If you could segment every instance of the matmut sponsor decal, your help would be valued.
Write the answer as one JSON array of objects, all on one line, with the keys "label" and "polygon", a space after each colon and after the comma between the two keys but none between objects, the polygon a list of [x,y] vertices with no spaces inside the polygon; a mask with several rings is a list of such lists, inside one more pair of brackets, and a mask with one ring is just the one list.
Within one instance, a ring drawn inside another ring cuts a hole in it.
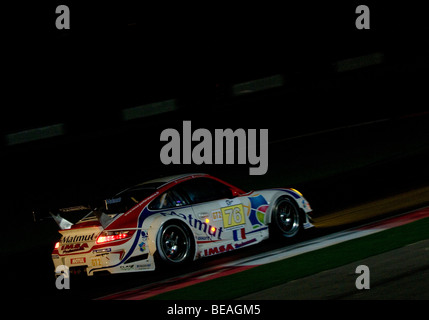
[{"label": "matmut sponsor decal", "polygon": [[93,233],[89,235],[77,235],[71,236],[73,235],[65,236],[61,239],[61,243],[63,244],[68,243],[80,242],[87,241],[91,241],[95,240],[97,234],[95,233]]}]

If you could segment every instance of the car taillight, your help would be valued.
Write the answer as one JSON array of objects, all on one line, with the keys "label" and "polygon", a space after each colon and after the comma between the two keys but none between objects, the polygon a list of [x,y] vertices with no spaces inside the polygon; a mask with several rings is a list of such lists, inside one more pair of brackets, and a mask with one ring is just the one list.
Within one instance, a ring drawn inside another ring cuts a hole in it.
[{"label": "car taillight", "polygon": [[54,248],[54,249],[58,249],[60,245],[60,242],[56,242]]},{"label": "car taillight", "polygon": [[103,231],[98,237],[96,241],[97,244],[103,244],[109,242],[120,240],[123,240],[129,238],[134,234],[135,230],[127,230],[123,231]]}]

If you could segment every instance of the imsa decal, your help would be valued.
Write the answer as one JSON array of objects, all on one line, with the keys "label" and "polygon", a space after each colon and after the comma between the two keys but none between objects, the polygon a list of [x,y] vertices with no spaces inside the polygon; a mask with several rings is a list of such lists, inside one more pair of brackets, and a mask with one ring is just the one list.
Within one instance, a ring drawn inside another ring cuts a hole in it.
[{"label": "imsa decal", "polygon": [[74,244],[67,244],[62,246],[61,249],[63,253],[67,253],[79,251],[87,249],[89,247],[87,243],[78,243]]},{"label": "imsa decal", "polygon": [[206,249],[204,249],[204,256],[210,256],[235,250],[249,245],[257,241],[257,240],[258,239],[254,238],[249,240],[238,243],[233,244],[229,243],[225,245],[222,245]]},{"label": "imsa decal", "polygon": [[204,250],[204,256],[209,256],[217,254],[231,251],[235,249],[232,244],[228,244],[226,245],[222,245],[220,246],[207,249]]}]

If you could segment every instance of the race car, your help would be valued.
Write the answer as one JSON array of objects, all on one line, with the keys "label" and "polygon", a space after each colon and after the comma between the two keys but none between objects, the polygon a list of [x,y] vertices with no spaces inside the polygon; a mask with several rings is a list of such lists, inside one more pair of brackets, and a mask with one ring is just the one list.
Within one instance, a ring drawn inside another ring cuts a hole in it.
[{"label": "race car", "polygon": [[187,174],[166,177],[145,182],[129,188],[104,201],[75,224],[68,221],[58,215],[53,216],[61,228],[61,239],[55,245],[52,255],[53,262],[56,270],[69,270],[70,274],[81,274],[91,276],[101,273],[120,273],[155,270],[160,264],[177,266],[205,257],[232,251],[258,243],[272,236],[283,239],[296,237],[305,229],[313,227],[310,215],[312,210],[306,199],[296,189],[277,188],[246,192],[222,180],[207,174]]}]

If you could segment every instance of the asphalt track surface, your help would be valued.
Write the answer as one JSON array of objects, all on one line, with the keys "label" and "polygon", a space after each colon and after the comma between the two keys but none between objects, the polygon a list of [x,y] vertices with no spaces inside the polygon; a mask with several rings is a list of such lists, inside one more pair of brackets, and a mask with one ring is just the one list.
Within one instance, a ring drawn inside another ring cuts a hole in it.
[{"label": "asphalt track surface", "polygon": [[[429,240],[424,240],[419,242],[397,249],[361,260],[336,268],[322,272],[262,291],[241,297],[244,300],[308,300],[331,299],[364,300],[429,300]],[[370,289],[356,290],[355,282],[358,275],[355,271],[358,265],[368,266],[370,271]]]},{"label": "asphalt track surface", "polygon": [[[335,299],[358,300],[427,300],[429,296],[429,240],[427,239],[363,259],[357,260],[351,263],[295,280],[264,290],[241,297],[240,300],[329,300]],[[385,230],[415,221],[428,216],[429,212],[427,207],[420,210],[410,212],[354,229],[355,233],[369,231],[378,232],[378,228]],[[358,275],[356,268],[362,265],[367,266],[369,271],[368,283],[369,287],[364,289],[358,290],[355,285]]]},{"label": "asphalt track surface", "polygon": [[[254,255],[238,259],[232,259],[224,264],[206,268],[198,271],[182,275],[159,282],[127,290],[99,298],[103,300],[141,300],[156,296],[163,293],[190,286],[195,284],[241,272],[261,265],[285,259],[324,248],[350,240],[359,238],[385,230],[419,220],[429,216],[429,207],[409,212],[362,226],[317,237],[308,239],[280,248],[258,253]],[[285,284],[244,296],[240,300],[281,300],[314,299],[338,299],[356,294],[356,289],[353,285],[355,277],[344,277],[344,271],[340,268],[335,269],[315,274],[315,276],[289,282]],[[420,271],[425,271],[428,267],[425,252],[421,255],[419,251],[429,250],[427,245],[414,250],[414,246],[410,245],[392,252],[387,258],[381,254],[373,259],[365,259],[349,265],[344,270],[350,271],[350,266],[367,265],[376,271],[372,283],[377,285],[377,291],[381,291],[379,285],[396,280],[403,274],[408,275]],[[402,290],[398,291],[404,297],[411,298],[418,297],[423,300],[425,296],[417,294],[429,287],[427,281],[423,281],[411,287],[402,285]],[[365,296],[364,299],[377,299],[377,296]],[[395,297],[394,292],[389,291],[390,297]],[[180,293],[176,296],[181,299]],[[413,255],[412,259],[406,258]],[[387,263],[387,267],[383,265]]]}]

